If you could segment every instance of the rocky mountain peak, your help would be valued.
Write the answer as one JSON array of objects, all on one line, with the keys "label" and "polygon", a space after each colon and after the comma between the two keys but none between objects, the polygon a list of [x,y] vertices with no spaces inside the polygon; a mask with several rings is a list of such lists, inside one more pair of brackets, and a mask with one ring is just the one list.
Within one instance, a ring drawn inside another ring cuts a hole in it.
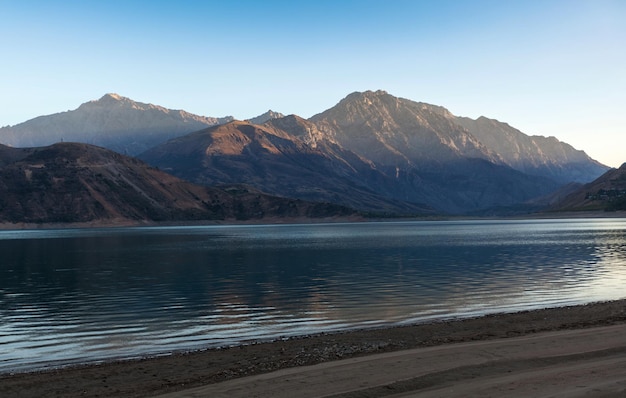
[{"label": "rocky mountain peak", "polygon": [[134,101],[128,98],[115,93],[107,93],[97,100],[87,102],[87,104],[110,105],[115,105],[121,103],[134,103]]},{"label": "rocky mountain peak", "polygon": [[353,94],[361,95],[362,97],[369,98],[384,97],[389,96],[388,92],[384,90],[367,90],[363,92],[357,92]]},{"label": "rocky mountain peak", "polygon": [[101,97],[100,101],[114,101],[129,100],[129,99],[120,95],[116,93],[108,93]]},{"label": "rocky mountain peak", "polygon": [[386,97],[392,97],[386,91],[382,90],[378,90],[374,91],[370,90],[365,90],[367,91],[361,92],[357,91],[349,94],[344,99],[339,102],[339,104],[344,103],[350,103],[355,101],[360,102],[366,102],[374,100],[378,100],[382,99]]},{"label": "rocky mountain peak", "polygon": [[401,167],[413,167],[424,160],[446,161],[462,157],[482,158],[499,163],[498,156],[487,149],[464,129],[453,121],[453,116],[446,108],[395,97],[381,90],[375,92],[353,93],[342,100],[334,107],[309,119],[331,140],[364,157],[388,166],[405,165]]},{"label": "rocky mountain peak", "polygon": [[94,108],[117,108],[121,110],[137,110],[141,111],[150,110],[155,110],[167,113],[171,111],[169,109],[156,105],[145,103],[135,101],[127,97],[125,97],[115,93],[107,93],[99,99],[82,104],[79,108],[87,109]]},{"label": "rocky mountain peak", "polygon": [[253,124],[262,124],[267,122],[273,119],[277,119],[286,116],[281,113],[270,110],[256,117],[246,120]]},{"label": "rocky mountain peak", "polygon": [[0,143],[18,147],[30,147],[50,145],[56,142],[83,142],[105,147],[121,153],[134,155],[144,151],[169,139],[233,120],[231,116],[220,118],[200,116],[180,110],[171,110],[158,105],[138,102],[115,93],[107,93],[99,99],[84,103],[74,110],[36,118],[12,127],[0,129]]},{"label": "rocky mountain peak", "polygon": [[335,118],[342,115],[352,123],[361,119],[370,121],[374,118],[388,121],[400,117],[409,122],[422,124],[424,120],[433,115],[449,119],[453,119],[454,115],[447,109],[443,107],[426,103],[418,102],[394,96],[383,90],[376,91],[355,92],[350,94],[343,99],[334,107],[320,114],[313,116],[310,120],[319,120],[325,115],[331,115]]}]

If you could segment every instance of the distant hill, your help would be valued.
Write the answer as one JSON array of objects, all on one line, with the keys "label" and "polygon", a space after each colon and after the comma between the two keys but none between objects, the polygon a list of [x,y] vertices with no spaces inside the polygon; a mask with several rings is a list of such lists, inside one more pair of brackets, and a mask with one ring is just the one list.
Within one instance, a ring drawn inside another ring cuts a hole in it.
[{"label": "distant hill", "polygon": [[556,211],[585,211],[602,210],[607,211],[626,210],[626,162],[618,169],[612,169],[607,172],[592,182],[584,185],[568,195],[563,199],[552,206],[551,210]]},{"label": "distant hill", "polygon": [[354,211],[337,205],[306,202],[292,199],[273,197],[246,186],[234,186],[219,188],[203,187],[186,182],[153,168],[138,160],[101,148],[85,144],[59,143],[48,147],[16,149],[0,145],[0,157],[6,161],[0,166],[0,222],[27,223],[143,221],[236,220],[295,217],[326,217],[352,215]]},{"label": "distant hill", "polygon": [[219,118],[199,116],[180,110],[173,110],[155,105],[142,103],[114,94],[107,94],[98,100],[85,103],[74,110],[38,117],[17,125],[0,128],[0,144],[16,147],[31,147],[44,146],[60,142],[75,142],[86,143],[104,147],[123,154],[135,155],[169,139],[211,126],[231,121],[232,117]]}]

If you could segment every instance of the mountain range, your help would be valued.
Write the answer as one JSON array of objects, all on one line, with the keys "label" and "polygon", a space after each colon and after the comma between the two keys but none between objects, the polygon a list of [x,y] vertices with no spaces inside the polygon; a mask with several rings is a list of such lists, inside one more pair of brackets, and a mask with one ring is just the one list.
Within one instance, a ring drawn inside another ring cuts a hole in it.
[{"label": "mountain range", "polygon": [[[161,170],[193,183],[202,185],[241,184],[274,196],[318,202],[329,202],[376,214],[403,215],[444,213],[457,214],[479,214],[495,208],[524,209],[523,203],[548,195],[566,185],[572,189],[597,178],[609,169],[580,151],[552,137],[529,136],[505,123],[483,117],[476,119],[455,116],[445,108],[395,97],[384,91],[353,92],[331,108],[308,119],[271,111],[246,121],[198,116],[153,105],[139,103],[113,93],[82,105],[76,110],[37,118],[18,125],[0,128],[0,142],[15,147],[34,147],[61,141],[74,141],[99,145],[124,154],[131,154]],[[0,167],[16,153],[4,154],[6,148],[0,151]]]},{"label": "mountain range", "polygon": [[[502,131],[510,132],[501,146],[509,151],[486,145],[462,124],[469,124],[468,120],[460,120],[444,108],[394,97],[383,91],[350,94],[335,106],[307,120],[294,115],[272,119],[260,126],[244,122],[235,122],[213,127],[169,141],[138,155],[142,159],[182,178],[201,184],[245,182],[269,193],[310,200],[323,199],[362,210],[407,213],[416,213],[397,207],[398,201],[446,213],[465,214],[497,207],[509,207],[549,193],[568,183],[589,181],[609,169],[570,146],[553,139],[529,137],[502,123],[491,121],[492,129],[484,135],[497,136]],[[384,208],[374,197],[395,201]]]}]

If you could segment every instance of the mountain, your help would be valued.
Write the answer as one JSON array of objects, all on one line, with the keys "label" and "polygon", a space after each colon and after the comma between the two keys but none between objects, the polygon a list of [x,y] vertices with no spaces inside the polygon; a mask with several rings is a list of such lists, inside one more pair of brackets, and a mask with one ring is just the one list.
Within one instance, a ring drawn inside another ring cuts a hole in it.
[{"label": "mountain", "polygon": [[626,210],[626,162],[619,168],[610,170],[595,180],[579,188],[551,207],[551,211],[585,211],[602,210],[607,211]]},{"label": "mountain", "polygon": [[[528,176],[505,165],[497,164],[484,159],[461,156],[454,148],[430,144],[429,153],[439,152],[440,156],[424,159],[407,152],[399,156],[392,149],[383,154],[376,148],[372,155],[364,150],[369,147],[374,149],[376,142],[371,142],[359,152],[350,151],[350,139],[337,139],[338,135],[328,136],[312,122],[290,114],[286,117],[272,120],[261,126],[237,121],[207,129],[171,140],[139,155],[141,159],[179,177],[196,183],[208,185],[244,182],[272,194],[309,200],[322,200],[378,213],[415,214],[432,214],[434,209],[440,212],[461,213],[497,206],[519,203],[533,197],[545,194],[556,188],[557,184],[544,178]],[[385,150],[390,147],[390,142],[400,140],[390,135]],[[457,133],[471,137],[457,128]],[[477,148],[491,154],[476,143]]]},{"label": "mountain", "polygon": [[417,203],[412,204],[386,197],[357,182],[362,172],[366,171],[382,179],[386,178],[353,154],[338,148],[322,150],[309,144],[307,138],[285,132],[279,126],[299,126],[304,130],[309,123],[299,117],[291,115],[283,118],[273,120],[262,126],[240,121],[236,121],[209,128],[168,141],[139,155],[141,159],[167,172],[189,181],[209,186],[221,184],[245,183],[272,194],[306,200],[327,201],[359,209],[387,213],[432,213],[433,209]]},{"label": "mountain", "polygon": [[166,221],[260,219],[271,217],[320,217],[353,215],[354,211],[337,205],[305,202],[297,200],[270,196],[254,189],[243,186],[212,188],[191,184],[153,168],[138,160],[93,145],[72,143],[60,143],[45,147],[18,149],[0,145],[0,221],[14,223],[155,221]]},{"label": "mountain", "polygon": [[85,103],[74,110],[36,118],[14,126],[0,128],[0,143],[15,147],[31,147],[44,146],[59,142],[76,142],[87,143],[108,148],[123,154],[135,155],[149,148],[173,138],[214,125],[232,121],[232,117],[219,118],[199,116],[180,110],[173,110],[155,105],[142,103],[114,94],[107,94],[98,100]]},{"label": "mountain", "polygon": [[383,91],[353,93],[332,108],[310,119],[329,137],[348,149],[387,164],[402,163],[409,165],[417,160],[429,162],[440,160],[448,161],[460,157],[482,158],[496,164],[506,165],[524,173],[549,178],[560,184],[572,182],[589,182],[609,169],[592,159],[582,151],[577,150],[553,137],[529,136],[505,123],[483,117],[476,120],[455,116],[443,107],[397,98]]},{"label": "mountain", "polygon": [[499,154],[503,161],[511,167],[528,174],[547,177],[563,184],[574,182],[585,183],[593,180],[608,170],[607,167],[592,159],[582,151],[575,149],[568,144],[558,141],[555,137],[529,136],[505,123],[483,117],[474,120],[469,118],[455,117],[453,120],[468,131],[490,149]]},{"label": "mountain", "polygon": [[484,118],[475,120],[457,117],[442,107],[394,97],[384,91],[351,93],[334,107],[315,116],[310,119],[327,139],[356,154],[375,163],[378,170],[388,175],[395,174],[405,193],[406,200],[426,203],[448,212],[473,212],[490,207],[510,206],[540,196],[544,196],[560,186],[576,181],[587,182],[609,169],[554,137],[529,137],[505,124]]},{"label": "mountain", "polygon": [[247,121],[253,124],[262,124],[273,119],[282,118],[286,116],[281,113],[272,111],[273,110],[268,110],[268,111],[256,117],[246,120]]},{"label": "mountain", "polygon": [[204,185],[227,184],[247,184],[270,194],[304,200],[332,202],[366,211],[399,214],[431,214],[436,211],[457,214],[479,214],[493,208],[506,208],[510,211],[527,211],[528,207],[517,205],[534,200],[534,206],[556,201],[568,191],[553,192],[567,184],[589,182],[609,169],[579,151],[553,137],[528,136],[504,123],[482,117],[475,120],[456,116],[443,107],[395,97],[384,91],[353,92],[333,107],[306,120],[295,115],[284,116],[271,110],[246,122],[203,117],[138,102],[113,94],[82,105],[76,110],[34,119],[16,126],[0,129],[0,141],[15,146],[42,145],[61,140],[95,143],[123,153],[132,154],[181,178]]},{"label": "mountain", "polygon": [[548,178],[528,175],[508,166],[500,154],[484,144],[456,122],[456,117],[442,107],[394,97],[384,91],[352,93],[332,108],[309,119],[326,138],[363,159],[368,159],[378,171],[396,180],[396,189],[393,193],[394,198],[425,203],[445,212],[458,213],[474,212],[494,207],[515,205],[537,196],[545,195],[558,187],[558,183]]},{"label": "mountain", "polygon": [[336,143],[342,147],[385,167],[409,168],[454,161],[464,158],[481,158],[496,164],[504,163],[497,154],[491,151],[462,127],[453,122],[444,108],[394,97],[381,90],[374,92],[370,91],[352,93],[342,100],[334,107],[314,116],[310,119],[328,140]]},{"label": "mountain", "polygon": [[405,213],[412,207],[427,213],[437,211],[456,214],[473,213],[496,207],[511,207],[537,197],[548,195],[562,184],[546,175],[528,174],[509,165],[506,156],[499,153],[500,148],[486,145],[459,122],[457,118],[444,108],[394,97],[383,91],[350,94],[335,106],[307,120],[293,115],[272,119],[260,126],[247,122],[235,122],[210,128],[169,141],[139,155],[144,160],[182,178],[201,184],[235,183],[244,182],[270,193],[309,200],[325,200],[368,211]]}]

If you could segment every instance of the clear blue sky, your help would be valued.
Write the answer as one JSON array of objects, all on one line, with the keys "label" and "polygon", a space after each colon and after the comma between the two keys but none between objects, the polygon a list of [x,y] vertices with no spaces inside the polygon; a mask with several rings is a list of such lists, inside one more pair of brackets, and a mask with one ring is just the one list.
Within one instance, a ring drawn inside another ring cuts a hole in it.
[{"label": "clear blue sky", "polygon": [[243,120],[269,110],[309,117],[328,108],[353,91],[383,89],[397,96],[444,106],[456,115],[476,118],[482,115],[506,122],[528,134],[554,136],[586,152],[599,161],[615,167],[626,161],[626,0],[420,1],[416,0],[214,1],[51,1],[9,0],[1,2],[0,47],[0,125],[13,125],[37,116],[73,109],[110,91],[133,99],[208,116],[231,115]]}]

